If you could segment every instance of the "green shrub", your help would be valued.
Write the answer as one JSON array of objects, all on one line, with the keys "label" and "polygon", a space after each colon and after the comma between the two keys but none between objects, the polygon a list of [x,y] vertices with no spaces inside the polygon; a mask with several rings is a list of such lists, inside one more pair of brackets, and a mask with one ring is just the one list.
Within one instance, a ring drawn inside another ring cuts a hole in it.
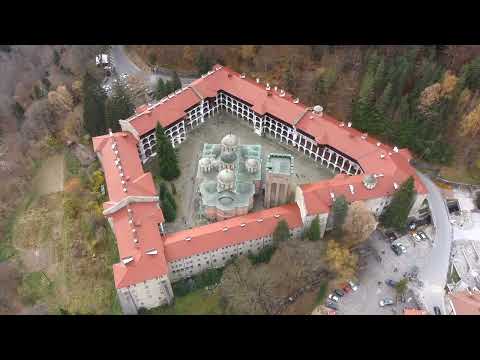
[{"label": "green shrub", "polygon": [[268,263],[273,255],[276,249],[274,246],[267,246],[263,248],[256,254],[249,254],[248,257],[252,265],[256,265],[262,263]]}]

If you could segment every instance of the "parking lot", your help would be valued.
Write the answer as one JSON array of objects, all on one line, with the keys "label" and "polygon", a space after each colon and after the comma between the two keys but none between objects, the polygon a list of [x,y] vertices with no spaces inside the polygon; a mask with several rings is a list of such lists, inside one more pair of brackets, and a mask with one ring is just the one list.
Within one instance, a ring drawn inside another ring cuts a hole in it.
[{"label": "parking lot", "polygon": [[[360,261],[364,265],[359,274],[357,282],[359,286],[356,292],[350,292],[338,300],[338,314],[353,315],[382,315],[403,314],[404,308],[414,308],[421,307],[421,299],[416,295],[423,284],[411,280],[408,284],[409,289],[404,296],[405,303],[397,295],[396,289],[387,285],[385,281],[390,279],[396,282],[402,279],[404,274],[411,272],[414,266],[418,266],[418,281],[422,281],[422,268],[429,259],[429,253],[432,247],[430,240],[432,227],[430,226],[422,229],[429,239],[415,242],[409,234],[401,237],[394,241],[402,243],[406,249],[406,253],[398,256],[392,251],[390,241],[379,232],[374,232],[366,244],[359,249]],[[394,300],[394,305],[379,307],[379,301],[387,297]]]}]

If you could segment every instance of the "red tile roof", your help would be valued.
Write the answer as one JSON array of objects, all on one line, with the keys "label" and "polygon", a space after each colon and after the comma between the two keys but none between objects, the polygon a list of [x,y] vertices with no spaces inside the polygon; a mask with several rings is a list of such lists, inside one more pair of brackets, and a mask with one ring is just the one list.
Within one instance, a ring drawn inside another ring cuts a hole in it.
[{"label": "red tile roof", "polygon": [[[215,65],[209,75],[196,80],[176,94],[152,106],[141,105],[128,121],[142,135],[154,129],[157,123],[166,127],[186,116],[185,111],[200,102],[200,98],[213,97],[222,89],[252,105],[254,111],[261,115],[268,113],[313,136],[319,144],[328,145],[356,160],[366,174],[383,174],[374,189],[367,191],[362,182],[364,175],[351,176],[339,175],[327,181],[301,185],[303,191],[308,214],[328,212],[331,204],[331,192],[337,196],[343,193],[349,202],[381,197],[394,193],[394,181],[399,185],[413,174],[417,193],[425,193],[426,189],[409,163],[412,154],[405,148],[395,152],[390,145],[380,144],[373,137],[361,138],[361,133],[325,114],[321,116],[312,112],[303,104],[294,102],[290,93],[280,97],[280,89],[271,88],[269,97],[264,84],[243,77],[238,73],[228,68]],[[287,220],[291,228],[300,227],[302,222],[297,204],[290,204],[167,235],[163,240],[158,232],[158,223],[163,222],[163,214],[154,202],[144,203],[133,203],[129,205],[134,218],[140,225],[135,227],[139,243],[135,245],[126,206],[109,215],[112,220],[121,258],[132,257],[133,262],[114,264],[115,285],[119,288],[168,273],[167,262],[200,253],[258,238],[271,234],[277,222],[276,213]],[[136,140],[128,131],[93,138],[94,149],[101,157],[110,200],[103,205],[106,210],[131,196],[157,196],[151,173],[144,173],[138,154]],[[150,249],[157,249],[157,255],[146,255]],[[351,193],[349,185],[353,185],[355,193]],[[121,171],[124,175],[122,184]],[[256,221],[263,217],[263,222]],[[115,163],[120,158],[120,164]]]},{"label": "red tile roof", "polygon": [[[163,243],[157,225],[164,222],[163,214],[156,201],[148,202],[135,202],[121,206],[112,215],[107,215],[112,221],[119,251],[120,259],[132,257],[133,261],[126,264],[121,262],[113,266],[115,283],[116,287],[120,288],[157,277],[166,274],[168,270],[163,249]],[[129,133],[121,132],[92,138],[94,150],[101,158],[109,197],[109,201],[103,204],[104,210],[109,209],[136,196],[153,197],[157,195],[151,173],[144,173],[139,157],[136,145],[138,141]],[[157,255],[149,255],[145,253],[153,249],[157,251]],[[139,240],[136,244],[133,239]],[[123,178],[119,174],[123,172]],[[126,188],[127,192],[122,191]],[[120,162],[116,163],[119,158]]]},{"label": "red tile roof", "polygon": [[405,308],[404,311],[404,315],[426,315],[428,314],[426,310],[414,309],[409,309]]},{"label": "red tile roof", "polygon": [[[290,204],[268,209],[198,227],[166,235],[165,244],[165,252],[169,262],[196,254],[214,250],[230,245],[234,245],[239,244],[247,240],[257,239],[272,234],[278,222],[283,219],[287,221],[290,229],[296,228],[302,226],[302,222],[299,209],[296,203]],[[258,219],[264,219],[260,223]],[[189,237],[191,240],[184,240]],[[274,215],[280,215],[278,218]]]},{"label": "red tile roof", "polygon": [[[124,207],[110,216],[113,222],[113,227],[117,242],[120,259],[124,259],[132,256],[134,261],[130,261],[127,265],[121,262],[113,266],[115,283],[117,288],[122,288],[143,281],[159,277],[168,273],[168,266],[165,259],[163,240],[161,237],[158,226],[164,221],[162,212],[157,203],[150,202],[146,203],[132,203],[128,207]],[[132,224],[129,223],[128,208],[132,209]],[[146,253],[152,250],[156,250],[158,254],[150,255]],[[138,243],[135,245],[134,238],[138,239]],[[131,230],[136,229],[135,233]]]},{"label": "red tile roof", "polygon": [[[104,173],[110,201],[117,202],[126,197],[134,195],[143,196],[156,196],[156,192],[153,179],[150,173],[144,173],[138,153],[137,146],[137,142],[133,135],[127,132],[121,132],[110,135],[99,136],[92,138],[94,151],[101,156]],[[122,179],[120,175],[123,171],[127,193],[123,191]],[[120,159],[120,168],[115,163],[115,159]],[[111,149],[114,141],[116,142],[116,149]],[[114,151],[119,151],[116,155]]]},{"label": "red tile roof", "polygon": [[470,294],[468,290],[454,293],[448,295],[453,305],[456,315],[480,315],[480,292],[476,291],[474,292],[470,292]]}]

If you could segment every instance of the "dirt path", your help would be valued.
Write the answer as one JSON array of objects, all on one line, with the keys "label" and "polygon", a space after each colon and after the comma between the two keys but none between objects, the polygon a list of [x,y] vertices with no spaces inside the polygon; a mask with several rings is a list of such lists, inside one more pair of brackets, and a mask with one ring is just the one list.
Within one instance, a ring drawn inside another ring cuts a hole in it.
[{"label": "dirt path", "polygon": [[61,191],[63,191],[64,181],[64,154],[58,154],[47,159],[43,162],[41,167],[39,171],[33,180],[33,188],[37,193],[37,195],[44,195]]}]

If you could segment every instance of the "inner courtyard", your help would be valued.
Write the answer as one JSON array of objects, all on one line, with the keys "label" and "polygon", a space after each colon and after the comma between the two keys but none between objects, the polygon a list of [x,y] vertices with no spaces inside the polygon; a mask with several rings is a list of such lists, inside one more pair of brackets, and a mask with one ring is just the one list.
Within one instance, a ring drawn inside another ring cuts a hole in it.
[{"label": "inner courtyard", "polygon": [[[294,157],[294,165],[295,173],[292,179],[293,186],[332,178],[334,174],[332,170],[321,166],[320,162],[316,162],[302,153],[297,151],[293,146],[287,145],[267,136],[259,136],[248,123],[227,112],[221,111],[205,119],[203,124],[189,131],[185,141],[176,146],[181,172],[181,176],[173,182],[176,189],[177,217],[175,221],[165,225],[167,233],[194,227],[211,222],[202,215],[200,209],[200,198],[196,191],[199,186],[196,182],[198,162],[202,156],[204,144],[218,144],[225,135],[232,133],[239,139],[239,144],[252,145],[259,144],[262,148],[262,164],[267,164],[267,158],[270,153],[288,154]],[[253,212],[264,209],[264,199],[263,190],[254,197]],[[262,179],[265,179],[265,169],[262,167]],[[145,167],[149,168],[149,162],[154,162],[155,158],[149,160]]]}]

